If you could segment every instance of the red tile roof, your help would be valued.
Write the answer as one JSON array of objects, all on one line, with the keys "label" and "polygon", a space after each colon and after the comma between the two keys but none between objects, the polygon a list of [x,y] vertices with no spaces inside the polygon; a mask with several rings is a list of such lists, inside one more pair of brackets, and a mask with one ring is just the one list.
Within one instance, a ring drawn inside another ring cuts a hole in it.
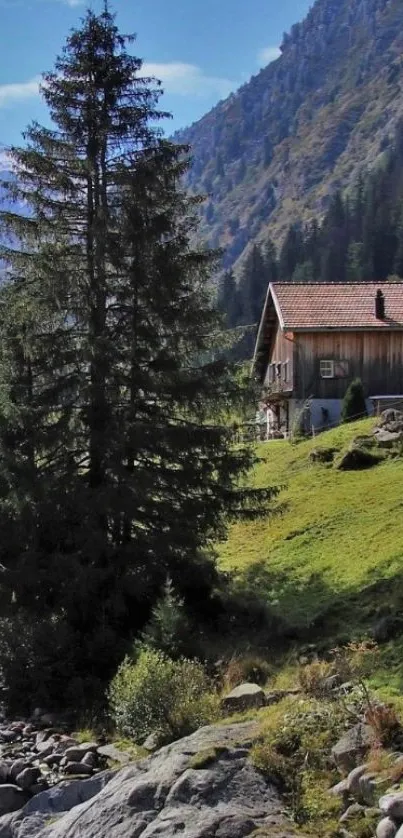
[{"label": "red tile roof", "polygon": [[[367,329],[392,328],[403,329],[403,283],[332,284],[318,283],[307,284],[273,283],[270,287],[272,296],[283,329],[292,331],[302,329]],[[375,297],[378,289],[382,290],[385,300],[385,320],[377,319],[375,315]]]}]

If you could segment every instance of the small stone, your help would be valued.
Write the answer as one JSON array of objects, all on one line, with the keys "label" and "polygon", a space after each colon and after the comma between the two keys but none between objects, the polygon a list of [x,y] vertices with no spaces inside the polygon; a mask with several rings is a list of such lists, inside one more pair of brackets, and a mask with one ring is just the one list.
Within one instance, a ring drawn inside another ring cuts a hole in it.
[{"label": "small stone", "polygon": [[323,690],[326,692],[331,692],[339,688],[342,684],[342,677],[337,673],[324,679],[323,684]]},{"label": "small stone", "polygon": [[39,731],[36,735],[36,744],[37,746],[47,741],[51,736],[52,735],[50,729],[45,729],[47,730]]},{"label": "small stone", "polygon": [[10,782],[10,764],[4,760],[3,760],[1,761],[0,762],[0,783],[6,783]]},{"label": "small stone", "polygon": [[374,437],[378,446],[382,448],[390,448],[392,447],[403,438],[403,433],[400,431],[394,431],[394,432],[383,429],[379,429],[375,434]]},{"label": "small stone", "polygon": [[95,753],[90,751],[85,754],[81,761],[81,764],[84,764],[93,768],[96,766],[97,762],[97,754]]},{"label": "small stone", "polygon": [[10,743],[15,741],[18,737],[18,731],[9,729],[4,730],[0,731],[0,741],[7,743]]},{"label": "small stone", "polygon": [[360,777],[359,782],[359,797],[367,806],[374,806],[379,797],[380,794],[386,792],[390,785],[390,779],[381,777],[379,774],[371,773],[373,774],[365,774]]},{"label": "small stone", "polygon": [[54,742],[49,740],[36,746],[37,752],[38,750],[38,755],[40,760],[44,760],[48,756],[52,754],[54,750]]},{"label": "small stone", "polygon": [[152,732],[146,739],[143,743],[142,746],[145,750],[151,753],[157,750],[161,745],[161,734],[158,732]]},{"label": "small stone", "polygon": [[366,773],[368,766],[367,764],[363,764],[358,766],[351,771],[350,772],[347,778],[347,789],[354,798],[359,792],[359,782],[361,777]]},{"label": "small stone", "polygon": [[17,785],[23,789],[30,789],[38,781],[41,776],[41,772],[39,768],[35,767],[27,767],[16,777],[15,781]]},{"label": "small stone", "polygon": [[330,788],[329,793],[330,795],[335,796],[341,796],[341,797],[347,794],[348,792],[348,784],[347,779],[344,779],[337,784]]},{"label": "small stone", "polygon": [[31,724],[26,724],[22,732],[24,736],[28,736],[32,735],[35,731],[35,729],[33,725]]},{"label": "small stone", "polygon": [[354,818],[359,817],[365,817],[365,807],[357,803],[350,805],[344,814],[340,817],[339,823],[345,823]]},{"label": "small stone", "polygon": [[43,763],[49,767],[51,767],[59,765],[63,757],[64,756],[60,753],[53,753],[43,759]]},{"label": "small stone", "polygon": [[77,762],[71,761],[73,762],[68,762],[64,769],[64,773],[70,775],[88,775],[92,774],[92,767],[82,762]]},{"label": "small stone", "polygon": [[68,762],[80,762],[83,757],[86,753],[91,752],[97,752],[98,748],[97,743],[84,743],[80,745],[67,748],[65,752],[65,756]]},{"label": "small stone", "polygon": [[342,736],[341,738],[332,749],[332,754],[338,768],[344,771],[351,771],[356,765],[358,760],[362,758],[373,744],[375,740],[375,735],[371,727],[365,724],[359,723]]},{"label": "small stone", "polygon": [[[126,764],[130,762],[131,758],[130,754],[123,751],[121,751],[112,744],[108,745],[105,745],[98,748],[98,754],[111,760],[115,762],[119,762],[122,764]],[[158,745],[154,748],[148,748],[143,744],[144,749],[152,751],[157,749]]]},{"label": "small stone", "polygon": [[394,820],[388,817],[382,819],[378,825],[376,832],[376,838],[396,838],[398,827]]},{"label": "small stone", "polygon": [[12,782],[15,782],[18,775],[25,769],[29,767],[29,765],[25,759],[18,759],[12,763],[9,770],[9,775]]},{"label": "small stone", "polygon": [[221,707],[228,712],[236,712],[253,708],[259,708],[265,706],[265,694],[262,688],[256,684],[245,683],[238,686],[222,699],[221,703]]},{"label": "small stone", "polygon": [[403,820],[403,792],[396,792],[396,793],[384,795],[379,802],[379,806],[382,812],[383,813],[393,819]]}]

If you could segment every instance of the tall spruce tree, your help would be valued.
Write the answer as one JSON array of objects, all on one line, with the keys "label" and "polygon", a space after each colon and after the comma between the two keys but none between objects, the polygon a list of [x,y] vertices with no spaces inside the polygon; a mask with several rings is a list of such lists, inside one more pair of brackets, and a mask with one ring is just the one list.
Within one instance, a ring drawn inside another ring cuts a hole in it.
[{"label": "tall spruce tree", "polygon": [[2,467],[0,494],[2,600],[10,615],[61,621],[72,633],[67,635],[74,675],[90,671],[99,678],[108,678],[128,636],[143,625],[155,596],[168,573],[179,592],[199,608],[215,579],[210,544],[224,533],[227,517],[254,514],[269,495],[237,489],[238,480],[251,464],[249,451],[231,448],[225,413],[241,394],[236,380],[218,355],[215,334],[220,327],[209,289],[210,253],[191,247],[197,199],[189,199],[181,190],[186,150],[163,140],[154,125],[165,115],[158,110],[159,83],[141,76],[141,62],[127,51],[133,38],[121,36],[107,7],[99,16],[89,10],[80,28],[71,34],[53,72],[45,75],[42,92],[52,118],[52,129],[32,124],[25,134],[26,146],[10,150],[17,176],[13,184],[3,184],[9,198],[25,203],[27,213],[1,211],[0,222],[7,240],[0,253],[7,266],[7,280],[0,299],[0,455]]}]

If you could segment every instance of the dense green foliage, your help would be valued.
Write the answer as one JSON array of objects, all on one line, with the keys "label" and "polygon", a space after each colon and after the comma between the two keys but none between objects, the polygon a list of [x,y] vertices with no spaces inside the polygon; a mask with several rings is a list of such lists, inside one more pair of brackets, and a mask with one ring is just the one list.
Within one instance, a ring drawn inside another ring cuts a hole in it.
[{"label": "dense green foliage", "polygon": [[210,195],[202,213],[202,231],[214,245],[225,247],[224,269],[229,269],[244,258],[251,243],[259,243],[269,235],[281,244],[291,223],[308,222],[315,216],[322,218],[335,191],[349,187],[363,170],[373,166],[390,144],[401,109],[403,6],[399,0],[317,0],[301,23],[296,23],[282,41],[281,56],[192,126],[177,135],[177,140],[192,145],[193,165],[188,175],[188,183],[194,191]]},{"label": "dense green foliage", "polygon": [[[232,447],[227,415],[244,392],[219,354],[215,336],[221,325],[210,292],[211,254],[190,244],[196,230],[198,199],[189,199],[180,186],[187,167],[186,149],[163,140],[156,126],[164,114],[158,110],[159,83],[141,77],[141,61],[130,52],[131,40],[121,36],[107,10],[98,16],[88,11],[81,28],[72,32],[53,72],[46,74],[42,91],[54,125],[50,130],[35,123],[26,130],[24,147],[11,149],[16,178],[4,184],[7,200],[17,202],[14,213],[6,204],[0,215],[3,242],[0,253],[7,272],[0,299],[0,444],[1,611],[9,620],[32,626],[27,652],[43,694],[53,688],[52,654],[35,645],[35,624],[61,627],[53,664],[58,670],[60,704],[65,703],[72,676],[86,684],[86,704],[102,694],[99,683],[109,679],[132,636],[143,627],[168,575],[185,601],[201,616],[216,578],[212,544],[224,534],[227,519],[242,513],[254,516],[264,495],[237,488],[251,461],[250,451]],[[19,698],[26,703],[37,702],[35,687],[29,679]],[[64,682],[59,662],[66,661]]]},{"label": "dense green foliage", "polygon": [[200,663],[182,658],[174,662],[160,652],[145,649],[134,663],[127,659],[121,664],[112,682],[109,693],[111,714],[118,730],[124,734],[133,737],[135,741],[141,743],[151,733],[157,733],[164,743],[189,734],[201,726],[214,720],[218,713],[218,698],[214,692],[212,684]]},{"label": "dense green foliage", "polygon": [[352,381],[348,387],[344,397],[342,405],[341,418],[342,422],[351,422],[366,416],[367,412],[364,389],[361,379],[357,378]]}]

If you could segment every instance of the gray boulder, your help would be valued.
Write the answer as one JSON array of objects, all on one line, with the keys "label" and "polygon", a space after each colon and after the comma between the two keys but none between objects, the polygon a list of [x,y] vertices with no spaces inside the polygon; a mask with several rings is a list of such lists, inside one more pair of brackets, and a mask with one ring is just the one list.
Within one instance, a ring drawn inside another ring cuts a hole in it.
[{"label": "gray boulder", "polygon": [[359,782],[359,799],[368,806],[374,806],[379,798],[380,794],[384,793],[390,787],[390,779],[382,777],[379,774],[371,773],[361,775]]},{"label": "gray boulder", "polygon": [[[276,788],[257,771],[249,760],[249,749],[258,732],[257,724],[252,722],[239,725],[213,726],[201,729],[191,736],[167,746],[145,760],[122,769],[114,775],[96,797],[64,814],[59,820],[36,834],[35,838],[123,838],[138,836],[145,838],[171,838],[179,832],[183,838],[206,838],[213,835],[217,838],[245,838],[257,830],[265,828],[265,833],[291,838],[295,830],[283,813],[284,806]],[[209,760],[198,759],[204,752],[209,754]]]},{"label": "gray boulder", "polygon": [[377,827],[376,834],[376,838],[395,838],[398,831],[398,824],[390,818],[388,817],[381,820]]},{"label": "gray boulder", "polygon": [[354,803],[349,806],[345,813],[343,814],[339,820],[340,824],[346,823],[350,820],[359,817],[365,817],[365,807],[358,803]]},{"label": "gray boulder", "polygon": [[11,782],[15,782],[17,777],[24,769],[29,767],[29,763],[24,759],[18,759],[13,762],[9,768],[9,776]]},{"label": "gray boulder", "polygon": [[341,796],[339,797],[344,797],[348,795],[348,786],[347,779],[344,779],[329,789],[329,795],[336,797]]},{"label": "gray boulder", "polygon": [[83,762],[74,761],[67,763],[64,769],[65,774],[70,775],[91,775],[93,770],[91,766]]},{"label": "gray boulder", "polygon": [[266,702],[265,694],[262,688],[256,684],[244,683],[235,688],[226,696],[222,700],[221,705],[224,710],[229,713],[233,713],[253,708],[253,709],[263,707]]},{"label": "gray boulder", "polygon": [[97,743],[84,743],[79,745],[69,747],[65,750],[64,755],[68,762],[80,762],[85,755],[89,753],[97,752],[98,748]]},{"label": "gray boulder", "polygon": [[380,448],[391,448],[397,443],[403,439],[403,431],[394,431],[384,429],[386,428],[377,430],[374,436],[375,440],[377,444]]},{"label": "gray boulder", "polygon": [[9,814],[21,808],[26,802],[27,798],[22,789],[12,784],[5,784],[0,786],[0,815]]},{"label": "gray boulder", "polygon": [[161,733],[157,731],[154,732],[150,733],[146,740],[142,743],[142,747],[147,751],[151,753],[159,749],[163,743],[161,740]]},{"label": "gray boulder", "polygon": [[397,792],[384,795],[379,802],[379,807],[383,814],[393,819],[403,820],[403,792]]},{"label": "gray boulder", "polygon": [[332,754],[335,762],[338,768],[343,771],[351,771],[365,755],[375,740],[375,735],[371,727],[367,725],[359,723],[346,733],[343,736],[332,749]]},{"label": "gray boulder", "polygon": [[[121,751],[113,745],[109,745],[101,746],[98,749],[98,753],[99,755],[118,763],[125,764],[129,763],[131,761],[131,757],[128,753]],[[149,750],[154,750],[153,748]]]},{"label": "gray boulder", "polygon": [[55,786],[37,795],[27,802],[23,810],[23,817],[31,816],[33,814],[43,814],[48,817],[52,817],[57,814],[66,812],[90,800],[105,788],[116,772],[106,771],[88,779],[62,782]]},{"label": "gray boulder", "polygon": [[39,768],[35,767],[27,767],[20,773],[19,773],[15,779],[16,784],[23,789],[29,789],[38,781],[41,776],[41,772]]},{"label": "gray boulder", "polygon": [[366,763],[362,765],[358,766],[351,771],[350,772],[347,778],[347,789],[350,794],[355,797],[359,794],[360,788],[359,783],[360,779],[366,772],[368,767]]}]

